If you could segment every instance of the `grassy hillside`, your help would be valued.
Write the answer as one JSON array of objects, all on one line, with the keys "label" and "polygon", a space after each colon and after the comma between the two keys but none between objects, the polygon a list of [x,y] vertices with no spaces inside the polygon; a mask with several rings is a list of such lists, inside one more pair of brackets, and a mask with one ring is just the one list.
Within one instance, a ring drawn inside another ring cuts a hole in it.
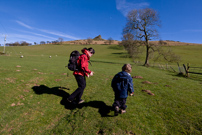
[{"label": "grassy hillside", "polygon": [[[11,134],[96,134],[156,134],[202,134],[202,100],[201,81],[192,80],[180,77],[175,73],[157,69],[144,67],[135,65],[131,59],[125,57],[127,53],[115,45],[110,46],[106,45],[90,45],[85,46],[81,45],[35,45],[37,46],[19,47],[7,47],[6,50],[10,56],[0,56],[1,65],[0,66],[0,100],[1,104],[0,109],[0,134],[6,135]],[[73,75],[65,66],[66,66],[70,52],[74,50],[80,50],[85,47],[91,47],[95,48],[95,54],[91,59],[93,65],[88,67],[95,72],[94,76],[87,78],[87,85],[82,98],[86,101],[75,109],[66,102],[66,98],[76,89],[77,85]],[[128,97],[127,102],[127,113],[114,117],[114,112],[110,110],[114,99],[113,92],[110,86],[111,81],[114,75],[121,70],[123,63],[131,63],[133,66],[132,76],[140,76],[144,78],[140,79],[133,79],[135,92],[135,96]],[[201,46],[179,46],[172,49],[180,54],[184,62],[189,61],[199,66],[202,66],[200,59],[201,57]],[[155,96],[149,95],[141,90],[150,90]],[[21,54],[25,57],[20,58]]]}]

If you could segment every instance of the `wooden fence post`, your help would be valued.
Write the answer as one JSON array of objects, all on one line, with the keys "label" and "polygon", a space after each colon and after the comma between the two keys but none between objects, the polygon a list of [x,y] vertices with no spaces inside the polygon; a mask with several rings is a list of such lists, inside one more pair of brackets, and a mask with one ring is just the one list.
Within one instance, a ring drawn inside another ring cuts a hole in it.
[{"label": "wooden fence post", "polygon": [[185,72],[185,77],[188,77],[188,74],[187,69],[184,63],[183,65]]},{"label": "wooden fence post", "polygon": [[170,67],[174,72],[176,72],[171,66]]},{"label": "wooden fence post", "polygon": [[182,73],[180,67],[179,68],[179,63],[177,61],[179,72],[180,73]]},{"label": "wooden fence post", "polygon": [[189,77],[189,70],[190,66],[188,62],[187,64],[187,77]]}]

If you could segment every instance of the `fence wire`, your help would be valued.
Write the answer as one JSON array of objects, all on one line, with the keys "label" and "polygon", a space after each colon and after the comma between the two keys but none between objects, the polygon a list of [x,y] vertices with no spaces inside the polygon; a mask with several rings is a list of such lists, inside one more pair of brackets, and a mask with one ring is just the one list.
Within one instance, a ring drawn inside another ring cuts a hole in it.
[{"label": "fence wire", "polygon": [[[178,75],[179,75],[192,79],[202,81],[202,67],[189,67],[189,74],[187,77],[186,74],[187,73],[184,66],[182,65],[184,64],[177,64],[179,63],[174,64],[170,64],[166,63],[165,64],[159,63],[150,63],[150,67],[157,69],[164,70],[166,70],[170,72],[175,72],[177,76]],[[144,63],[140,61],[136,61],[135,64],[139,66],[144,64]],[[186,67],[187,69],[187,66]]]}]

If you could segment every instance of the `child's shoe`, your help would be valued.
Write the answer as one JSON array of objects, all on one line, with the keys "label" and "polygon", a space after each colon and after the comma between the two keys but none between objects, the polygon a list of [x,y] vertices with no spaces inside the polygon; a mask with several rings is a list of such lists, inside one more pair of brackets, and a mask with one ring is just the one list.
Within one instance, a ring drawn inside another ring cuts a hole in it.
[{"label": "child's shoe", "polygon": [[117,116],[119,112],[119,108],[120,107],[116,106],[114,111],[114,115]]}]

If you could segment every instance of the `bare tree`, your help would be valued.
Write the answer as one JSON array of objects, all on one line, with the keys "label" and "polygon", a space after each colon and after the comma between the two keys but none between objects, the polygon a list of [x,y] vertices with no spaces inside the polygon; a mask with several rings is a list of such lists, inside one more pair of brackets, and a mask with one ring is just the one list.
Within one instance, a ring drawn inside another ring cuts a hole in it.
[{"label": "bare tree", "polygon": [[64,40],[62,39],[64,38],[58,38],[58,42],[61,44],[62,44]]},{"label": "bare tree", "polygon": [[46,44],[46,42],[45,41],[41,41],[40,44]]},{"label": "bare tree", "polygon": [[121,46],[122,44],[128,53],[130,57],[134,58],[138,58],[139,56],[140,53],[141,55],[142,51],[140,47],[142,43],[142,41],[136,40],[134,40],[134,35],[130,33],[125,33],[127,34],[123,35],[122,42],[120,44]]},{"label": "bare tree", "polygon": [[19,41],[21,42],[8,43],[5,44],[8,46],[28,46],[32,44],[30,43],[25,42],[27,41]]},{"label": "bare tree", "polygon": [[59,44],[59,41],[57,40],[53,41],[52,40],[52,44]]},{"label": "bare tree", "polygon": [[20,46],[20,43],[18,42],[13,42],[15,43],[10,43],[10,46]]},{"label": "bare tree", "polygon": [[110,46],[114,41],[113,38],[109,37],[111,38],[108,38],[108,42]]},{"label": "bare tree", "polygon": [[158,44],[159,43],[161,45],[167,45],[167,42],[163,41],[164,40],[159,40]]},{"label": "bare tree", "polygon": [[[158,54],[154,59],[154,61],[156,61],[160,59],[161,58],[162,58],[167,61],[170,62],[179,62],[181,60],[180,56],[176,55],[172,50],[170,47],[169,49],[169,47],[166,42],[165,42],[161,40],[160,39],[157,46],[156,44],[156,50],[158,53]],[[167,45],[167,49],[166,49],[160,46],[164,46]]]},{"label": "bare tree", "polygon": [[50,41],[46,41],[47,45],[48,44],[52,43]]},{"label": "bare tree", "polygon": [[140,9],[138,10],[136,9],[129,12],[127,18],[127,23],[124,29],[123,30],[123,35],[129,33],[133,35],[134,35],[134,39],[137,41],[141,41],[137,43],[143,45],[146,47],[146,57],[144,65],[147,66],[149,66],[149,56],[152,51],[154,51],[153,44],[150,44],[149,41],[150,40],[157,38],[158,36],[157,28],[161,25],[160,24],[158,13],[154,10],[150,8],[145,8],[147,9]]},{"label": "bare tree", "polygon": [[88,39],[87,37],[87,43],[90,44],[93,42],[93,39],[89,37]]},{"label": "bare tree", "polygon": [[29,43],[28,43],[25,41],[21,41],[20,44],[22,46],[27,46],[31,44]]}]

